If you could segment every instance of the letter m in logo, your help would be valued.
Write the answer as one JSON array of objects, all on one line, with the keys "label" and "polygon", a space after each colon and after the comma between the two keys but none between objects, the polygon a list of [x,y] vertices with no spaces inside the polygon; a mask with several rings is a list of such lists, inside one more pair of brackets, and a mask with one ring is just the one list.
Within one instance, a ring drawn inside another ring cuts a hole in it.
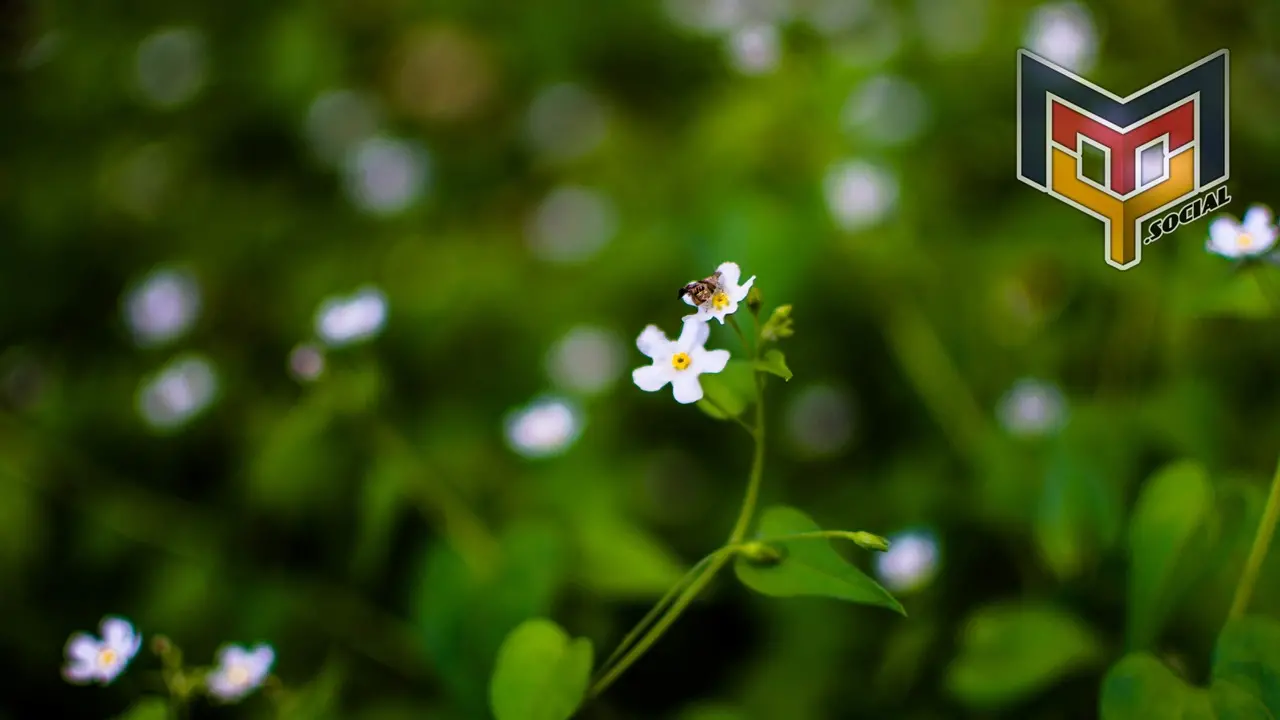
[{"label": "letter m in logo", "polygon": [[[1105,227],[1105,257],[1107,264],[1122,270],[1136,266],[1141,260],[1141,228],[1144,220],[1227,181],[1229,170],[1228,106],[1228,50],[1221,50],[1127,97],[1122,98],[1026,50],[1018,51],[1018,179],[1102,221]],[[1085,177],[1082,161],[1086,143],[1101,151],[1106,161],[1102,182]]]}]

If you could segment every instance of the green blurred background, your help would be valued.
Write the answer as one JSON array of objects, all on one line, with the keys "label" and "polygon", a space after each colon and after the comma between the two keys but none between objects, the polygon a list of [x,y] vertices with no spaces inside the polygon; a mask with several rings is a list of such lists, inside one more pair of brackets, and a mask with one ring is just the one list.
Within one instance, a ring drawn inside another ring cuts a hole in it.
[{"label": "green blurred background", "polygon": [[[740,504],[751,449],[739,429],[631,385],[635,336],[648,322],[678,331],[677,288],[731,259],[756,276],[767,307],[792,302],[798,334],[784,343],[795,380],[771,385],[765,500],[803,507],[824,527],[868,530],[897,540],[890,554],[848,553],[901,597],[910,617],[830,600],[760,598],[727,574],[583,718],[848,718],[1061,720],[1096,717],[1099,680],[1127,647],[1150,647],[1195,682],[1203,679],[1280,444],[1277,321],[1253,281],[1204,251],[1205,221],[1163,238],[1125,273],[1103,263],[1100,223],[1016,181],[1015,50],[1026,46],[1124,95],[1223,47],[1232,50],[1232,214],[1280,194],[1280,3],[1128,0],[1087,5],[992,0],[553,0],[530,4],[380,0],[305,3],[4,1],[0,181],[0,644],[0,718],[113,717],[156,686],[146,652],[109,688],[70,687],[58,675],[66,636],[115,612],[176,641],[192,663],[207,663],[221,642],[272,642],[279,676],[311,703],[303,718],[486,718],[486,686],[498,642],[521,619],[547,614],[606,654],[686,568],[725,539]],[[1185,554],[1204,557],[1166,592],[1135,599],[1130,519],[1145,478],[1183,459],[1206,469],[1214,501],[1183,499],[1203,526]],[[1280,612],[1279,556],[1264,571],[1254,611]],[[269,717],[273,706],[258,694],[236,708],[197,708],[197,717]],[[730,332],[715,325],[711,345],[740,351]]]}]

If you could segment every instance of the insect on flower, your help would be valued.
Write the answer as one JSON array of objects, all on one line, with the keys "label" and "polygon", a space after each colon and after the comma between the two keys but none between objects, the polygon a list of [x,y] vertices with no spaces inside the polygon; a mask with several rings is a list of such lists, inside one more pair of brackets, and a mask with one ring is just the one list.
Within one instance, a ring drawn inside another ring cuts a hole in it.
[{"label": "insect on flower", "polygon": [[75,633],[70,637],[65,650],[67,663],[63,670],[64,677],[70,682],[81,684],[96,682],[102,685],[108,685],[124,670],[140,648],[142,639],[129,622],[123,618],[108,616],[103,619],[100,626],[101,640],[86,633]]},{"label": "insect on flower", "polygon": [[262,685],[270,671],[275,659],[274,651],[269,645],[259,644],[250,649],[240,646],[228,644],[218,651],[217,665],[207,678],[206,682],[210,695],[224,702],[231,703],[238,701]]},{"label": "insect on flower", "polygon": [[686,320],[695,318],[700,321],[706,322],[713,317],[723,324],[726,316],[735,312],[741,302],[745,300],[756,278],[752,276],[744,283],[740,285],[741,271],[736,263],[726,262],[721,264],[713,275],[701,280],[690,283],[680,290],[680,297],[688,304],[697,308],[695,315],[686,316]]},{"label": "insect on flower", "polygon": [[1241,223],[1229,216],[1219,217],[1212,222],[1209,228],[1210,236],[1206,244],[1207,251],[1229,258],[1241,258],[1254,257],[1265,254],[1275,246],[1280,230],[1274,225],[1271,211],[1266,206],[1254,205],[1246,213]]},{"label": "insect on flower", "polygon": [[637,339],[637,348],[654,362],[650,365],[633,370],[633,381],[642,391],[655,392],[671,383],[676,401],[682,404],[694,403],[702,399],[703,391],[698,376],[705,373],[720,373],[726,366],[731,354],[726,350],[707,350],[704,346],[711,332],[708,325],[691,317],[685,319],[681,334],[677,340],[672,341],[655,325],[648,325]]}]

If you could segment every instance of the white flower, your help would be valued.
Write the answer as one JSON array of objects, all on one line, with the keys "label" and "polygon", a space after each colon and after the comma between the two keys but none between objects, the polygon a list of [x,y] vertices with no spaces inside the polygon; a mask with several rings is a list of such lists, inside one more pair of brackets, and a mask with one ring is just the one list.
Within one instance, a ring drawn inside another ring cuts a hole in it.
[{"label": "white flower", "polygon": [[720,373],[726,366],[731,354],[726,350],[706,350],[704,346],[710,334],[710,326],[693,316],[684,319],[682,332],[677,340],[671,342],[657,326],[648,325],[636,340],[638,349],[654,361],[652,365],[634,369],[633,380],[640,389],[649,392],[659,391],[670,382],[676,401],[682,404],[694,403],[702,399],[703,391],[698,376],[704,373]]},{"label": "white flower", "polygon": [[752,275],[744,284],[738,285],[741,275],[740,267],[736,263],[725,262],[718,267],[716,273],[718,277],[718,291],[700,307],[687,293],[682,293],[682,298],[687,304],[697,307],[696,315],[685,316],[685,321],[694,318],[706,323],[712,316],[723,325],[725,316],[736,312],[738,306],[746,297],[756,278]]},{"label": "white flower", "polygon": [[1219,217],[1212,222],[1209,228],[1210,237],[1206,244],[1207,251],[1230,258],[1243,258],[1261,255],[1269,251],[1276,243],[1279,230],[1274,224],[1271,211],[1263,205],[1255,205],[1246,212],[1242,224],[1229,216]]},{"label": "white flower", "polygon": [[218,652],[217,665],[207,678],[207,686],[211,695],[224,702],[235,702],[241,699],[260,686],[269,674],[275,658],[273,649],[267,644],[259,644],[251,649],[234,645],[226,645]]},{"label": "white flower", "polygon": [[101,640],[86,633],[75,633],[70,637],[65,649],[68,663],[63,669],[64,676],[68,681],[79,684],[94,682],[105,685],[113,681],[127,666],[141,646],[141,637],[127,620],[110,616],[103,619],[100,626]]}]

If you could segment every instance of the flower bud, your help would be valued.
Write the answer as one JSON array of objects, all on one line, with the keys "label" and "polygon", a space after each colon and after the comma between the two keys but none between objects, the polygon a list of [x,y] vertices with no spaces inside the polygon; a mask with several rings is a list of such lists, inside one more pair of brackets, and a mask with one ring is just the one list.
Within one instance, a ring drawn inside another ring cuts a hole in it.
[{"label": "flower bud", "polygon": [[858,546],[865,549],[883,552],[887,551],[890,545],[889,541],[882,537],[866,532],[859,531],[852,533],[851,538]]},{"label": "flower bud", "polygon": [[792,305],[782,305],[775,309],[772,315],[761,330],[761,337],[768,342],[792,336],[794,332],[791,317]]},{"label": "flower bud", "polygon": [[747,307],[754,315],[758,315],[762,305],[763,300],[763,296],[758,286],[753,286],[748,293],[746,300]]},{"label": "flower bud", "polygon": [[775,565],[782,561],[784,554],[782,550],[758,541],[754,541],[743,544],[738,552],[749,561],[754,564],[768,566]]}]

